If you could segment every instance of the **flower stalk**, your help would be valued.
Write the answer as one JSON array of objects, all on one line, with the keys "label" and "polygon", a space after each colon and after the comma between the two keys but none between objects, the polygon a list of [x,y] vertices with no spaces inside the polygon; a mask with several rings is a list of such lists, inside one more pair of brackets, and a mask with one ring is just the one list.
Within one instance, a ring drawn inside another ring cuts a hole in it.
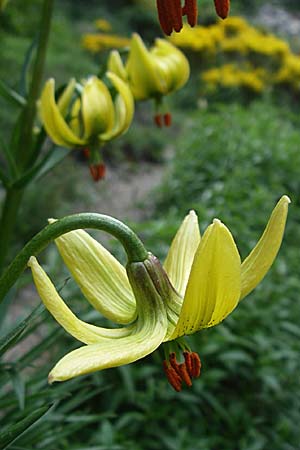
[{"label": "flower stalk", "polygon": [[147,258],[148,254],[142,243],[135,233],[128,227],[124,224],[116,219],[105,215],[93,213],[82,213],[80,214],[70,215],[51,223],[42,230],[30,240],[16,257],[6,270],[0,280],[0,303],[25,269],[28,261],[32,255],[36,256],[50,243],[62,235],[76,229],[85,228],[97,229],[107,232],[117,238],[122,244],[126,252],[129,263],[143,261]]}]

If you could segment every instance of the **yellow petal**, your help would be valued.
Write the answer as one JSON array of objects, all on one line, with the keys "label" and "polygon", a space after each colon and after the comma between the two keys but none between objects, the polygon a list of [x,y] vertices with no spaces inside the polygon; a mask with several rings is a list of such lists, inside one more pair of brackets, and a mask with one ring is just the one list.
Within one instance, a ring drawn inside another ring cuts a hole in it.
[{"label": "yellow petal", "polygon": [[200,242],[200,235],[197,214],[193,211],[191,211],[185,218],[177,232],[173,240],[164,264],[164,268],[168,275],[172,284],[180,295],[184,296],[192,265],[196,251]]},{"label": "yellow petal", "polygon": [[165,80],[166,84],[165,93],[169,93],[178,89],[184,85],[187,81],[189,77],[190,73],[190,68],[189,63],[187,59],[183,53],[169,42],[164,39],[156,39],[154,47],[151,49],[151,53],[155,58],[157,64],[163,72],[161,75]]},{"label": "yellow petal", "polygon": [[54,80],[50,79],[46,83],[41,96],[40,108],[40,112],[44,127],[51,138],[56,144],[69,148],[71,148],[77,145],[82,146],[86,143],[75,135],[65,121],[61,112],[55,101],[55,87]]},{"label": "yellow petal", "polygon": [[61,95],[58,100],[57,105],[63,117],[66,117],[69,107],[75,89],[76,83],[76,81],[73,77],[69,82],[68,84]]},{"label": "yellow petal", "polygon": [[134,33],[131,42],[130,51],[126,66],[126,70],[128,74],[129,83],[135,99],[142,100],[163,92],[163,86],[160,78],[157,72],[157,67],[155,63],[155,59],[150,54],[141,38],[138,34]]},{"label": "yellow petal", "polygon": [[127,81],[127,73],[120,55],[118,51],[116,50],[112,50],[109,55],[107,67],[109,72],[111,72],[115,74],[124,81]]},{"label": "yellow petal", "polygon": [[195,256],[191,271],[181,312],[176,328],[172,336],[172,340],[183,335],[193,333],[201,329],[213,326],[219,323],[234,309],[238,302],[240,296],[241,282],[241,267],[239,254],[231,234],[229,230],[220,221],[215,219],[212,225],[209,226],[203,236]]},{"label": "yellow petal", "polygon": [[83,89],[81,100],[82,102],[82,115],[84,126],[84,139],[88,139],[92,137],[95,137],[100,134],[111,130],[114,124],[114,108],[111,96],[109,91],[105,84],[95,76],[93,76],[88,80]]},{"label": "yellow petal", "polygon": [[82,321],[71,311],[57,292],[55,287],[45,272],[39,264],[35,257],[31,257],[28,264],[32,271],[33,278],[38,292],[42,300],[46,307],[56,320],[67,332],[80,341],[87,344],[91,344],[98,343],[109,338],[118,338],[129,335],[132,331],[132,327],[116,329],[108,329],[95,326]]},{"label": "yellow petal", "polygon": [[288,207],[290,200],[288,196],[283,196],[279,201],[273,211],[261,238],[242,264],[242,274],[241,272],[242,282],[241,299],[247,295],[257,286],[267,273],[276,257],[280,247],[282,240],[286,222]]},{"label": "yellow petal", "polygon": [[[147,273],[144,267],[143,272],[146,276],[145,280],[146,285],[141,287],[144,293],[150,293],[145,299],[140,299],[138,315],[138,320],[135,326],[135,332],[129,336],[123,337],[119,339],[107,339],[104,345],[99,344],[89,345],[78,349],[68,354],[60,360],[50,373],[49,378],[50,382],[57,381],[61,381],[85,374],[111,367],[115,367],[133,362],[153,352],[162,342],[165,336],[167,328],[167,319],[165,306],[160,296],[151,282]],[[141,264],[137,262],[137,267]]]},{"label": "yellow petal", "polygon": [[115,110],[115,123],[113,129],[107,133],[101,134],[99,137],[101,141],[110,140],[126,132],[130,125],[132,121],[134,113],[134,101],[133,96],[129,87],[125,82],[112,72],[108,72],[107,75],[108,78],[112,83],[118,93],[115,100],[114,104]]},{"label": "yellow petal", "polygon": [[107,318],[117,323],[127,324],[135,319],[136,315],[136,306],[134,296],[127,277],[125,268],[97,241],[83,230],[77,230],[64,234],[54,241],[65,263],[76,282],[79,286],[83,294],[90,303]]}]

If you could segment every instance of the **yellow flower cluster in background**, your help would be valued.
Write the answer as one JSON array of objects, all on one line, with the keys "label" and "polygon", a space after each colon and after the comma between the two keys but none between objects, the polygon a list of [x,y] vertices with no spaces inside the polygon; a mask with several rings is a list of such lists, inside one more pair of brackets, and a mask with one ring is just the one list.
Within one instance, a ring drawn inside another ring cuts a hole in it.
[{"label": "yellow flower cluster in background", "polygon": [[236,66],[232,64],[226,64],[218,68],[213,68],[207,71],[202,75],[202,79],[207,85],[208,90],[215,91],[218,87],[239,88],[245,88],[254,92],[261,93],[265,89],[266,72],[262,68],[255,69],[249,68],[241,69]]},{"label": "yellow flower cluster in background", "polygon": [[259,93],[266,89],[277,85],[284,85],[293,90],[300,91],[300,56],[293,53],[288,43],[272,34],[250,25],[246,20],[240,17],[229,17],[224,21],[220,21],[215,24],[207,26],[198,26],[193,29],[184,25],[182,32],[174,34],[170,37],[171,42],[177,46],[196,53],[199,57],[198,61],[201,66],[201,79],[207,92],[216,91],[219,87],[242,88],[250,89],[254,92]]},{"label": "yellow flower cluster in background", "polygon": [[97,33],[99,34],[86,34],[83,39],[82,43],[84,48],[85,48],[92,53],[96,53],[104,50],[108,50],[114,48],[123,48],[128,46],[131,39],[112,34]]},{"label": "yellow flower cluster in background", "polygon": [[111,24],[107,20],[103,19],[97,19],[95,22],[95,27],[101,32],[97,33],[88,33],[83,36],[82,43],[83,47],[92,53],[97,53],[104,50],[117,49],[123,48],[129,46],[130,40],[129,38],[118,35],[117,34],[109,33],[112,29]]}]

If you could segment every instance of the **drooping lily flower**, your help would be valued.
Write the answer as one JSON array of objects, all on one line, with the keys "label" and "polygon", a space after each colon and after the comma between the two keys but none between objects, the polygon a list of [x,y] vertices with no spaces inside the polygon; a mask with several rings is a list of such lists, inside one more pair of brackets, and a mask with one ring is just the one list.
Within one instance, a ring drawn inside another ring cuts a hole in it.
[{"label": "drooping lily flower", "polygon": [[55,79],[49,79],[46,83],[41,96],[40,105],[40,113],[43,124],[49,136],[58,145],[68,148],[88,149],[91,166],[91,173],[99,173],[98,169],[102,164],[99,148],[105,143],[126,132],[131,123],[134,112],[134,102],[132,94],[127,84],[115,74],[108,72],[107,77],[116,91],[114,99],[103,81],[94,76],[89,78],[83,85],[78,84],[72,79],[56,103],[55,96]]},{"label": "drooping lily flower", "polygon": [[[124,326],[111,329],[98,327],[84,322],[77,318],[66,305],[47,275],[33,256],[29,262],[38,292],[48,310],[66,331],[86,345],[69,353],[58,362],[49,375],[50,382],[66,380],[84,374],[133,362],[149,354],[164,343],[166,356],[164,367],[168,380],[176,390],[180,391],[183,381],[190,387],[192,378],[199,376],[201,365],[198,354],[190,350],[183,337],[222,322],[251,291],[261,282],[273,263],[281,244],[290,200],[284,195],[274,208],[263,235],[246,259],[242,263],[234,240],[228,228],[216,218],[200,239],[197,215],[192,211],[185,218],[172,243],[163,267],[153,255],[149,254],[146,260],[127,264],[127,271],[106,249],[83,230],[72,231],[59,237],[55,242],[65,263],[87,300],[105,317]],[[176,358],[183,352],[184,362],[178,363]]]},{"label": "drooping lily flower", "polygon": [[[117,51],[111,52],[108,63],[108,69],[127,81],[135,99],[140,100],[154,99],[158,108],[161,104],[163,97],[181,88],[187,82],[190,72],[189,62],[183,53],[169,42],[163,39],[156,39],[153,47],[148,50],[140,36],[136,32],[131,39],[129,55],[124,67],[121,57]],[[170,125],[171,118],[170,113],[165,113],[165,115],[157,114],[155,119],[158,126],[162,126],[164,121],[166,126]]]},{"label": "drooping lily flower", "polygon": [[[197,23],[198,10],[197,5],[197,0],[185,0],[182,7],[182,0],[156,0],[158,16],[161,27],[165,34],[170,35],[173,31],[180,32],[183,26],[183,21],[182,19],[186,14],[188,23],[193,28]],[[228,15],[230,7],[230,0],[214,0],[216,12],[220,18],[225,19]]]}]

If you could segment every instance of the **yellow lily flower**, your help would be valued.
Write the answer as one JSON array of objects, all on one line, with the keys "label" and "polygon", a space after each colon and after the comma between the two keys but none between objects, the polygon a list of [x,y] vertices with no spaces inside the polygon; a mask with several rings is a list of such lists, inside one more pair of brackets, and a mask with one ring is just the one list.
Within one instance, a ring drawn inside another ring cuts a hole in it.
[{"label": "yellow lily flower", "polygon": [[88,148],[90,152],[91,167],[100,162],[98,150],[101,145],[126,132],[130,125],[134,114],[134,102],[132,94],[127,84],[114,73],[108,72],[107,77],[112,84],[117,93],[113,100],[109,90],[103,81],[94,76],[89,78],[83,85],[76,84],[75,80],[71,80],[56,103],[55,96],[55,79],[49,79],[44,86],[40,101],[40,113],[43,124],[48,134],[57,145],[69,148]]},{"label": "yellow lily flower", "polygon": [[[190,73],[190,69],[188,61],[182,52],[167,41],[163,39],[156,39],[153,47],[149,51],[140,36],[135,32],[131,40],[129,55],[124,68],[119,52],[115,51],[111,52],[108,63],[108,69],[127,81],[135,99],[140,100],[154,99],[159,104],[163,97],[181,88],[187,82]],[[168,119],[164,121],[168,122]]]},{"label": "yellow lily flower", "polygon": [[[33,256],[29,262],[38,292],[48,310],[66,331],[86,345],[69,353],[58,362],[49,375],[50,382],[66,380],[84,374],[133,362],[151,353],[163,343],[168,349],[164,366],[167,377],[174,388],[179,392],[183,381],[190,387],[192,378],[199,376],[201,364],[198,355],[190,350],[182,337],[216,325],[223,321],[236,307],[262,280],[270,268],[280,248],[286,221],[289,199],[283,195],[274,209],[262,236],[252,251],[242,263],[234,240],[228,228],[216,218],[200,238],[197,215],[192,211],[187,215],[174,238],[163,267],[151,253],[145,261],[128,264],[127,271],[104,247],[82,230],[73,231],[59,237],[55,242],[64,262],[87,300],[104,316],[124,327],[108,329],[86,323],[77,318],[66,305],[49,278]],[[178,364],[175,357],[179,350],[183,351],[184,363]]]}]

